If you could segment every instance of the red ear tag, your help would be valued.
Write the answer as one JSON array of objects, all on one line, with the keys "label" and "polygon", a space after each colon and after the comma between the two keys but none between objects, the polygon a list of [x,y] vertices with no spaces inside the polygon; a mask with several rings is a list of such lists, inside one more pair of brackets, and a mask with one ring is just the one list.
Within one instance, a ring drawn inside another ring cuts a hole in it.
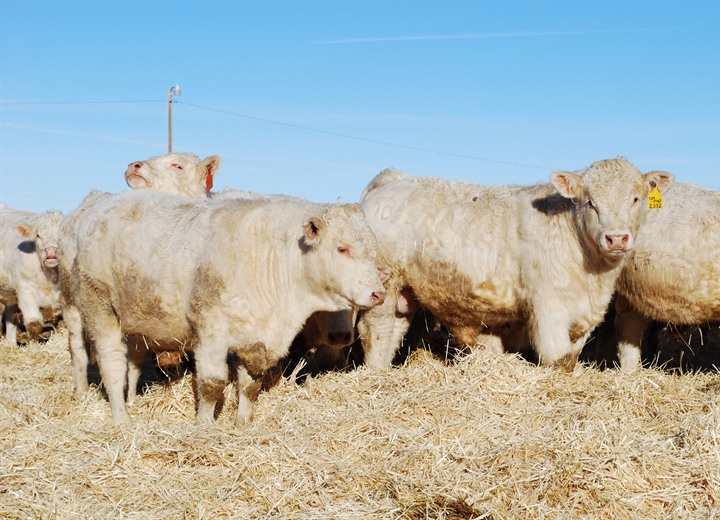
[{"label": "red ear tag", "polygon": [[206,191],[210,191],[212,189],[213,185],[213,178],[212,174],[207,174],[206,177]]}]

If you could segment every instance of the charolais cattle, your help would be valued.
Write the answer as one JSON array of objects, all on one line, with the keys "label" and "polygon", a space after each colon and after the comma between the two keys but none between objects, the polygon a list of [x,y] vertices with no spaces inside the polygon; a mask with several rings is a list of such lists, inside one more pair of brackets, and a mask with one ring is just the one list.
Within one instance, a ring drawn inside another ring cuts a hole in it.
[{"label": "charolais cattle", "polygon": [[[355,323],[357,315],[357,309],[331,312],[321,311],[310,316],[304,326],[301,333],[295,338],[291,347],[291,358],[284,361],[273,374],[272,379],[266,386],[273,386],[285,370],[294,366],[310,351],[314,351],[314,357],[319,371],[328,371],[345,365],[340,358],[344,348],[349,346],[355,341]],[[231,188],[227,188],[220,193],[212,193],[212,197],[234,198],[244,200],[283,201],[299,201],[303,199],[283,194],[267,194]],[[381,277],[386,278],[388,274],[381,269]]]},{"label": "charolais cattle", "polygon": [[311,314],[318,311],[339,311],[354,307],[369,308],[383,303],[385,293],[376,264],[377,244],[359,205],[322,205],[299,201],[249,201],[229,198],[200,201],[140,189],[106,199],[84,214],[78,223],[76,257],[72,267],[69,290],[97,352],[100,370],[116,424],[130,421],[124,398],[128,353],[123,334],[143,335],[152,349],[153,341],[194,351],[198,400],[197,419],[199,423],[211,422],[228,380],[227,355],[232,352],[239,360],[237,425],[250,420],[264,372],[287,354],[291,342]]},{"label": "charolais cattle", "polygon": [[[128,185],[135,190],[147,190],[179,195],[197,199],[207,199],[214,177],[221,165],[221,157],[214,155],[201,160],[195,154],[187,153],[171,153],[128,164],[124,177]],[[87,345],[78,308],[70,298],[70,271],[77,255],[77,240],[79,222],[98,205],[100,205],[116,195],[94,190],[85,197],[80,205],[64,217],[60,226],[59,239],[60,281],[63,288],[63,313],[65,324],[69,333],[69,342],[76,393],[84,393],[88,390],[87,371],[89,361]],[[133,359],[138,360],[143,359],[148,351],[142,338],[129,336],[128,341],[135,353]],[[130,367],[129,376],[136,384],[140,373],[134,364]],[[135,384],[130,383],[128,390],[129,400],[135,395]]]},{"label": "charolais cattle", "polygon": [[552,172],[549,184],[492,187],[433,178],[410,177],[395,169],[385,170],[372,180],[362,195],[361,204],[378,241],[380,262],[390,267],[392,273],[386,303],[361,314],[358,327],[367,365],[388,366],[409,324],[409,319],[418,303],[445,325],[460,343],[471,345],[490,342],[497,349],[506,328],[522,330],[526,327],[528,340],[543,365],[558,365],[571,371],[590,332],[602,321],[617,280],[636,238],[643,210],[652,185],[665,192],[675,177],[662,171],[643,174],[623,157],[596,162],[580,172]]},{"label": "charolais cattle", "polygon": [[20,316],[31,339],[38,339],[43,328],[46,316],[55,318],[60,312],[60,291],[58,283],[58,262],[57,258],[58,238],[58,230],[62,215],[60,211],[50,211],[40,214],[8,208],[4,204],[0,209],[0,302],[4,309],[3,313],[6,327],[5,340],[12,345],[17,345],[17,324]]},{"label": "charolais cattle", "polygon": [[617,349],[621,370],[628,372],[638,367],[641,359],[641,344],[651,320],[679,325],[699,325],[720,320],[720,193],[687,183],[676,183],[663,193],[662,202],[647,210],[643,216],[642,229],[637,238],[633,249],[616,285],[617,295],[615,299]]}]

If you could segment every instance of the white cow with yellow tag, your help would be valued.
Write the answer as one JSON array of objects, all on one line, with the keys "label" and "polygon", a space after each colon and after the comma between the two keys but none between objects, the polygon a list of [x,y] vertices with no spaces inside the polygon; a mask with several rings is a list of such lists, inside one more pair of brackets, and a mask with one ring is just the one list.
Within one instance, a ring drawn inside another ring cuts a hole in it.
[{"label": "white cow with yellow tag", "polygon": [[673,183],[673,175],[662,172],[643,174],[625,158],[616,158],[593,163],[589,168],[576,172],[553,172],[550,183],[527,186],[485,186],[436,178],[410,177],[395,169],[384,170],[367,186],[360,201],[379,244],[382,264],[391,267],[387,303],[362,314],[358,326],[367,365],[388,367],[408,327],[413,313],[413,298],[447,327],[460,344],[483,345],[505,335],[507,328],[521,330],[527,325],[527,336],[541,363],[572,369],[589,333],[602,321],[615,288],[615,283],[632,249],[652,186],[662,191]]}]

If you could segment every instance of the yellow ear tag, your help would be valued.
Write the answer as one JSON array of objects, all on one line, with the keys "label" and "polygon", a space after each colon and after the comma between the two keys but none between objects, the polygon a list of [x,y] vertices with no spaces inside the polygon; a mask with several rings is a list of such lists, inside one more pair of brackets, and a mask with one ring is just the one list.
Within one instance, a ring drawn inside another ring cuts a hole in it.
[{"label": "yellow ear tag", "polygon": [[648,197],[648,209],[658,209],[662,208],[662,195],[657,188],[658,187],[653,187]]}]

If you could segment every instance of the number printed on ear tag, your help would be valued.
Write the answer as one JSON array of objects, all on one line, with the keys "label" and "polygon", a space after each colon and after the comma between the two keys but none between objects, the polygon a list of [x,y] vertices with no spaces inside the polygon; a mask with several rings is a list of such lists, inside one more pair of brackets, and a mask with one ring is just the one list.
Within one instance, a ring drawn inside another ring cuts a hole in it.
[{"label": "number printed on ear tag", "polygon": [[658,187],[653,187],[648,197],[648,209],[658,209],[662,208],[662,195],[657,188]]}]

